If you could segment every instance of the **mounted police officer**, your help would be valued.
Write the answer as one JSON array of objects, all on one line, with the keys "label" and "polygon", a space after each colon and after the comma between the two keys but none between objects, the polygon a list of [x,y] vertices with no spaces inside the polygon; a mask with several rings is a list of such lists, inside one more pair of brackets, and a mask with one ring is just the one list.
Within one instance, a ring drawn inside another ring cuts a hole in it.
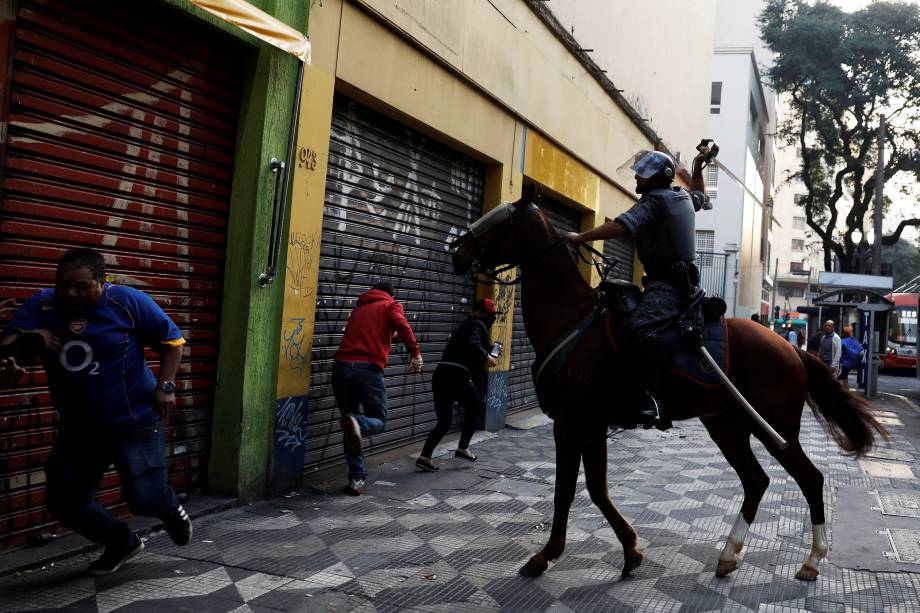
[{"label": "mounted police officer", "polygon": [[635,369],[627,375],[641,384],[634,388],[631,400],[638,409],[635,419],[645,427],[670,428],[670,420],[662,418],[659,404],[653,394],[662,375],[669,366],[677,347],[678,333],[675,324],[683,313],[703,296],[699,283],[699,272],[695,264],[695,212],[710,207],[703,180],[702,169],[714,154],[714,149],[702,143],[694,160],[689,192],[671,185],[678,171],[674,161],[667,153],[655,151],[640,151],[621,168],[633,174],[636,182],[636,192],[642,196],[635,205],[612,221],[583,233],[569,233],[566,239],[577,245],[589,241],[615,239],[632,236],[635,241],[639,258],[645,269],[643,298],[629,319],[629,330],[632,349],[638,354],[639,360],[625,360]]}]

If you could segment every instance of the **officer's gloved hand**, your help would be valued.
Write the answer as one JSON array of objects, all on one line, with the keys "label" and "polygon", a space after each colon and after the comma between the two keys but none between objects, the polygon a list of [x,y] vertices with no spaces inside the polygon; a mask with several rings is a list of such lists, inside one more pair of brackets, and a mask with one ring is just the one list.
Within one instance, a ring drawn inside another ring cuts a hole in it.
[{"label": "officer's gloved hand", "polygon": [[423,359],[421,355],[411,358],[408,368],[408,372],[411,374],[416,374],[421,373],[423,364]]}]

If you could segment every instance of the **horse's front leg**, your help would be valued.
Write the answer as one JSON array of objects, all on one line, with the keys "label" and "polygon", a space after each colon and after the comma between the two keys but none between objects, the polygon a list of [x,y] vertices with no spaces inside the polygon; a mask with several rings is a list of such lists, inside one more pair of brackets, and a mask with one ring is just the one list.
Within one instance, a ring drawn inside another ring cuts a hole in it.
[{"label": "horse's front leg", "polygon": [[609,496],[607,478],[607,450],[606,425],[598,433],[593,435],[585,445],[583,456],[586,478],[586,484],[592,501],[603,514],[611,526],[623,547],[624,553],[624,566],[621,572],[623,578],[627,576],[642,563],[643,557],[637,547],[638,537],[635,530],[611,500]]},{"label": "horse's front leg", "polygon": [[560,557],[564,550],[569,512],[575,496],[581,453],[579,439],[574,432],[569,432],[565,425],[557,421],[554,426],[554,436],[556,447],[556,477],[554,503],[554,513],[551,532],[548,542],[541,551],[533,556],[519,571],[522,576],[535,577],[546,571],[549,562]]}]

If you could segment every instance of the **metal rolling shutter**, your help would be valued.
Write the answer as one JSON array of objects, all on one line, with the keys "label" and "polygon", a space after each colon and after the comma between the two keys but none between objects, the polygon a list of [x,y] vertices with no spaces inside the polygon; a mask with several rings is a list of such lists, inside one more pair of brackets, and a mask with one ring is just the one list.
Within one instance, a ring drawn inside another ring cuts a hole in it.
[{"label": "metal rolling shutter", "polygon": [[[531,365],[535,358],[535,353],[524,328],[522,309],[522,297],[520,283],[515,286],[515,296],[511,354],[511,368],[508,379],[508,413],[529,408],[537,403],[536,392],[532,382]],[[580,231],[581,215],[577,210],[544,196],[540,208],[559,233]]]},{"label": "metal rolling shutter", "polygon": [[305,462],[309,468],[343,462],[339,416],[331,386],[331,368],[350,310],[355,306],[356,298],[378,280],[392,280],[422,349],[426,366],[422,376],[405,374],[408,357],[404,345],[396,340],[385,375],[389,401],[386,432],[368,439],[370,450],[381,450],[427,434],[436,422],[431,393],[431,375],[453,329],[465,316],[476,293],[472,281],[453,272],[449,244],[481,215],[483,170],[478,163],[413,130],[338,94],[334,102],[328,174],[327,179],[307,427]]},{"label": "metal rolling shutter", "polygon": [[618,265],[608,274],[608,278],[620,279],[632,282],[634,273],[635,243],[631,237],[626,237],[621,239],[608,240],[604,242],[604,255],[609,258],[614,258],[618,261]]},{"label": "metal rolling shutter", "polygon": [[[23,299],[54,282],[55,262],[68,247],[89,246],[104,252],[114,281],[144,289],[172,316],[190,342],[178,381],[178,405],[167,427],[167,449],[170,483],[181,492],[198,489],[205,479],[216,359],[227,219],[240,94],[241,50],[218,34],[154,2],[126,3],[111,1],[81,2],[19,2],[7,147],[0,208],[0,297]],[[45,386],[45,372],[37,372],[24,387],[0,392],[0,478],[5,486],[0,509],[0,545],[24,543],[30,530],[47,529],[51,520],[44,509],[43,470],[53,440],[55,415]],[[110,471],[99,488],[99,499],[120,514],[128,513],[120,497],[117,475]]]}]

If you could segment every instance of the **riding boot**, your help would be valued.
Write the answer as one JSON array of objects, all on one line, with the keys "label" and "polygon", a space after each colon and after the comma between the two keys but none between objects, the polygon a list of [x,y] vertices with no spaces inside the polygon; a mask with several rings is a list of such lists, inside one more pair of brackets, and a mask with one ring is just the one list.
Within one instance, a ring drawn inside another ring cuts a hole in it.
[{"label": "riding boot", "polygon": [[666,417],[661,403],[658,399],[658,385],[663,373],[663,365],[667,362],[660,349],[662,345],[650,348],[650,342],[646,347],[645,354],[639,379],[644,384],[640,387],[641,395],[638,405],[637,419],[644,429],[656,428],[663,431],[672,427],[672,421]]}]

